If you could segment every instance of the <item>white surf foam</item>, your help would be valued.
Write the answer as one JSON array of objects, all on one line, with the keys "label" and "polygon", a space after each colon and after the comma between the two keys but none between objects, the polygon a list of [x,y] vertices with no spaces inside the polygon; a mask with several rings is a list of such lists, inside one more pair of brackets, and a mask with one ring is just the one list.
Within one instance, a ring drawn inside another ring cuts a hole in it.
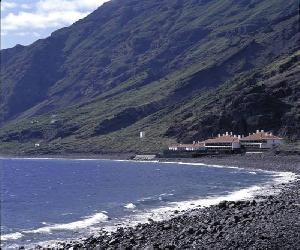
[{"label": "white surf foam", "polygon": [[19,232],[15,232],[17,233],[13,233],[2,235],[1,238],[2,241],[15,240],[19,239],[23,237],[23,234]]},{"label": "white surf foam", "polygon": [[207,207],[217,204],[224,200],[231,201],[248,200],[260,194],[273,194],[280,191],[280,189],[272,188],[271,187],[284,183],[288,183],[295,180],[299,177],[295,174],[290,172],[272,172],[274,175],[274,179],[271,181],[260,186],[256,185],[229,193],[225,195],[207,197],[194,200],[183,201],[179,202],[169,202],[163,207],[156,208],[129,216],[123,219],[114,225],[106,226],[105,229],[110,232],[115,231],[119,226],[126,227],[133,227],[140,223],[149,223],[148,219],[150,218],[156,221],[160,221],[170,219],[175,213],[176,210],[178,214],[181,214],[192,209]]},{"label": "white surf foam", "polygon": [[114,225],[106,226],[105,229],[110,232],[115,231],[119,226],[126,227],[131,227],[135,226],[140,223],[147,223],[149,218],[154,219],[152,220],[159,221],[166,220],[171,218],[175,211],[179,211],[182,213],[188,210],[197,208],[202,207],[207,207],[213,205],[215,205],[224,200],[233,201],[244,199],[249,199],[261,188],[258,186],[252,186],[252,187],[239,190],[223,196],[219,196],[207,197],[202,199],[177,202],[168,202],[165,206],[153,209],[132,215],[123,219]]},{"label": "white surf foam", "polygon": [[239,169],[244,169],[242,168],[232,166],[224,165],[209,164],[203,163],[198,163],[182,162],[177,162],[167,161],[163,161],[159,163],[166,164],[175,164],[182,165],[199,166],[203,166],[217,168],[222,168]]},{"label": "white surf foam", "polygon": [[177,202],[170,203],[170,207],[159,208],[151,212],[157,213],[159,218],[161,214],[162,215],[167,213],[167,211],[172,211],[177,210],[184,211],[196,208],[200,206],[203,207],[207,207],[213,205],[215,205],[224,200],[233,201],[243,200],[247,200],[252,198],[257,195],[261,194],[279,192],[281,191],[278,189],[271,189],[271,187],[280,184],[284,183],[288,183],[295,180],[299,177],[295,174],[290,172],[275,172],[274,175],[274,179],[271,181],[259,186],[255,185],[250,187],[235,191],[232,192],[226,195],[218,196],[207,197],[207,198],[189,201]]},{"label": "white surf foam", "polygon": [[163,193],[159,195],[158,199],[161,201],[165,200],[167,197],[174,196],[174,194],[170,193]]},{"label": "white surf foam", "polygon": [[128,209],[132,209],[136,208],[136,204],[135,206],[133,203],[129,203],[124,206],[124,207]]},{"label": "white surf foam", "polygon": [[[114,231],[121,226],[134,226],[140,223],[147,223],[149,218],[158,221],[169,219],[174,215],[175,210],[183,212],[192,209],[214,205],[224,200],[233,201],[249,199],[253,198],[256,194],[262,194],[271,190],[271,186],[283,183],[287,183],[297,179],[297,175],[290,172],[280,172],[260,170],[252,170],[251,169],[251,174],[262,171],[260,172],[272,173],[274,177],[273,181],[260,186],[254,186],[232,192],[226,195],[208,197],[200,199],[178,202],[167,202],[164,207],[161,207],[142,212],[123,218],[118,221],[111,221],[115,223],[105,227],[106,231]],[[71,230],[82,229],[95,226],[95,230],[99,230],[96,225],[107,220],[108,216],[103,213],[98,213],[90,217],[86,217],[82,220],[69,223],[49,225],[49,226],[39,228],[35,230],[25,231],[21,233],[50,233],[57,230]],[[186,165],[211,167],[220,168],[229,168],[233,169],[250,171],[250,170],[242,168],[229,166],[216,165],[200,163],[172,162],[146,161],[120,160],[114,160],[117,161],[127,161],[139,163],[147,162],[148,163],[171,164]],[[18,233],[3,235],[2,240],[22,238],[23,234]],[[107,160],[105,159],[63,159],[66,160]],[[58,160],[53,158],[38,158],[40,159]],[[37,158],[22,158],[25,159],[39,160]],[[131,207],[135,204],[126,204],[126,206]]]},{"label": "white surf foam", "polygon": [[83,229],[97,224],[106,221],[108,218],[107,214],[102,213],[97,213],[89,217],[84,217],[83,220],[76,221],[69,223],[60,224],[56,224],[32,230],[24,231],[24,233],[51,233],[52,231],[71,230]]}]

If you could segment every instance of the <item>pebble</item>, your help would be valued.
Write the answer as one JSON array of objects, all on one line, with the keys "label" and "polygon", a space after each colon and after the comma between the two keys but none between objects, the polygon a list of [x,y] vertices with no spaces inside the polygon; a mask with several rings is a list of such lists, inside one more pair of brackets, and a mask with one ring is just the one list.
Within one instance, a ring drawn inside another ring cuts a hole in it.
[{"label": "pebble", "polygon": [[[250,201],[222,201],[217,205],[205,208],[197,208],[179,215],[179,210],[174,211],[175,216],[168,221],[156,222],[150,219],[148,224],[142,225],[140,224],[134,228],[120,229],[110,235],[104,232],[100,232],[100,236],[87,238],[79,243],[74,242],[62,245],[58,249],[66,249],[71,247],[75,250],[80,249],[163,249],[299,249],[300,243],[300,239],[299,235],[300,229],[300,180],[280,186],[284,189],[279,194],[261,195]],[[291,165],[280,163],[282,172],[287,165],[286,170],[293,170],[300,174],[300,168],[294,160]],[[270,164],[267,161],[265,165],[267,170],[276,170],[277,160]],[[263,165],[256,163],[251,163],[254,167]]]}]

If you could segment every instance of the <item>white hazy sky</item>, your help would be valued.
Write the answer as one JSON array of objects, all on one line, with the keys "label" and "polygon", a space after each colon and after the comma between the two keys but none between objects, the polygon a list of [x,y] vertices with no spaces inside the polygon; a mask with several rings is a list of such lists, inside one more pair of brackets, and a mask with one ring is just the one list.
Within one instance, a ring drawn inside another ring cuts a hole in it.
[{"label": "white hazy sky", "polygon": [[47,37],[54,31],[60,28],[67,26],[84,17],[109,0],[1,0],[1,49],[9,48],[19,44],[26,45],[30,44],[38,39]]}]

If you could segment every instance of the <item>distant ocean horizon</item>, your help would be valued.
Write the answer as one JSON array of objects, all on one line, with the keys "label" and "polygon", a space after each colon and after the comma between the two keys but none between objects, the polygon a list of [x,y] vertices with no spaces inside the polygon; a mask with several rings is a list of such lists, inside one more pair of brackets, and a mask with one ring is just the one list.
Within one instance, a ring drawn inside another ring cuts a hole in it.
[{"label": "distant ocean horizon", "polygon": [[227,166],[209,165],[198,163],[168,162],[142,162],[122,160],[30,158],[0,158],[1,184],[1,247],[5,249],[16,248],[20,246],[33,246],[37,244],[47,245],[53,242],[86,237],[102,229],[110,231],[122,226],[133,226],[139,223],[146,223],[149,219],[160,220],[169,219],[176,211],[185,211],[189,209],[212,205],[224,200],[250,199],[257,192],[277,182],[289,181],[290,177],[287,173],[277,173],[268,171],[252,170]]}]

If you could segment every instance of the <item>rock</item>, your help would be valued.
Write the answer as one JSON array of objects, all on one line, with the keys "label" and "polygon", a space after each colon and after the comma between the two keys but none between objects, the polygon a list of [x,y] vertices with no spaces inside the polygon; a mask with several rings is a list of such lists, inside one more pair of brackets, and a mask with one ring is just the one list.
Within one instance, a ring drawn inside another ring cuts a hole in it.
[{"label": "rock", "polygon": [[256,206],[257,204],[258,203],[254,200],[253,199],[250,205],[252,206]]},{"label": "rock", "polygon": [[252,218],[246,218],[248,219],[245,219],[241,222],[245,223],[253,221],[252,220]]},{"label": "rock", "polygon": [[245,206],[249,206],[250,205],[250,201],[248,200],[246,201],[245,202]]},{"label": "rock", "polygon": [[198,235],[203,234],[207,233],[206,232],[206,229],[202,228],[201,229],[197,231],[197,233]]},{"label": "rock", "polygon": [[239,216],[235,215],[233,218],[235,223],[239,222],[240,220]]},{"label": "rock", "polygon": [[114,238],[110,240],[108,244],[110,245],[114,245],[114,244],[118,243],[118,240],[115,238]]},{"label": "rock", "polygon": [[210,225],[208,228],[207,226],[207,232],[212,233],[214,231],[214,227],[213,229]]},{"label": "rock", "polygon": [[233,203],[231,204],[229,204],[229,208],[234,208],[235,206],[235,204]]},{"label": "rock", "polygon": [[[108,234],[103,233],[98,237],[91,237],[85,240],[85,244],[73,242],[67,244],[59,245],[58,249],[67,249],[71,247],[75,249],[96,249],[97,245],[101,249],[147,249],[151,250],[166,249],[270,249],[274,246],[278,246],[278,249],[296,249],[300,242],[295,232],[300,228],[299,219],[300,199],[299,195],[300,189],[298,185],[297,188],[293,187],[293,192],[284,192],[272,199],[264,198],[260,198],[257,204],[255,200],[242,202],[220,202],[218,205],[190,212],[186,212],[184,216],[179,215],[169,221],[155,222],[148,224],[140,225],[136,228],[118,229],[116,233]],[[227,209],[227,205],[232,205],[236,206],[232,209]],[[269,201],[271,205],[267,205]]]},{"label": "rock", "polygon": [[195,231],[196,230],[192,227],[191,226],[188,230],[189,235],[190,234],[193,234]]},{"label": "rock", "polygon": [[263,234],[259,236],[261,237],[259,238],[264,239],[270,239],[270,236],[265,234]]},{"label": "rock", "polygon": [[178,234],[180,235],[184,235],[186,233],[186,229],[184,229]]},{"label": "rock", "polygon": [[222,233],[220,232],[216,232],[218,233],[214,234],[214,238],[216,238],[220,237]]},{"label": "rock", "polygon": [[220,222],[220,224],[225,224],[226,223],[226,219],[222,219]]},{"label": "rock", "polygon": [[144,240],[145,239],[144,235],[140,234],[137,234],[136,237],[137,240]]},{"label": "rock", "polygon": [[172,244],[168,245],[163,248],[166,250],[172,250],[176,248],[176,246]]},{"label": "rock", "polygon": [[213,221],[212,223],[211,221],[211,226],[216,226],[220,224],[218,221]]},{"label": "rock", "polygon": [[150,218],[148,218],[148,220],[150,223],[154,222],[154,220]]},{"label": "rock", "polygon": [[168,224],[164,224],[163,227],[164,230],[168,230],[172,228],[170,224],[166,223]]}]

